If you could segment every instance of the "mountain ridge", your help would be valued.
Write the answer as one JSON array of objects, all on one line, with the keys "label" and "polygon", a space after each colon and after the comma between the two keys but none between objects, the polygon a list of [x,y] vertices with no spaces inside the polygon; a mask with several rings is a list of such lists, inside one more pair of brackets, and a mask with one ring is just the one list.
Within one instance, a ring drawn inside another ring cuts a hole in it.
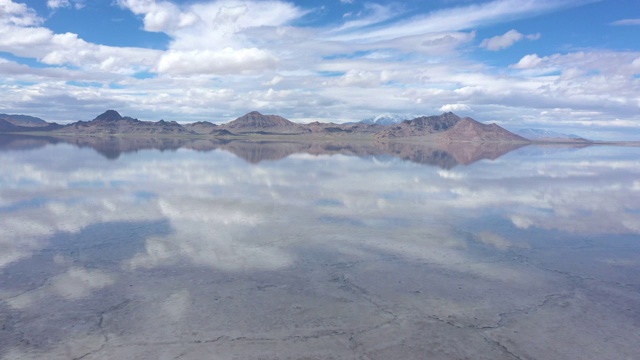
[{"label": "mountain ridge", "polygon": [[[140,120],[120,115],[116,110],[108,110],[89,121],[79,121],[66,125],[62,125],[50,131],[67,135],[74,134],[108,135],[123,134],[163,136],[171,135],[220,137],[295,136],[333,139],[339,137],[366,139],[407,139],[445,142],[450,141],[473,142],[483,141],[496,142],[529,142],[530,140],[512,133],[496,124],[483,124],[471,118],[462,118],[451,112],[446,112],[440,115],[422,116],[409,120],[404,120],[399,124],[388,126],[377,124],[355,123],[340,124],[315,122],[307,124],[299,124],[278,115],[264,115],[256,111],[250,112],[227,123],[218,125],[205,121],[182,125],[174,121],[159,120],[155,122]],[[19,132],[25,129],[7,125],[0,128],[1,132]]]},{"label": "mountain ridge", "polygon": [[0,114],[0,119],[17,126],[30,127],[45,127],[51,125],[44,120],[40,118],[27,115],[11,114]]}]

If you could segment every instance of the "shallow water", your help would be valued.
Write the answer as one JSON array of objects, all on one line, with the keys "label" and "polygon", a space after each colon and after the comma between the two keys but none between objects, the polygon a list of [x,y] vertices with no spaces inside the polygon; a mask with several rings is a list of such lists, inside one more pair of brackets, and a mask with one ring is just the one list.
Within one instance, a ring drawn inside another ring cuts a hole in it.
[{"label": "shallow water", "polygon": [[0,141],[0,359],[624,359],[637,359],[640,344],[640,147],[535,147],[465,146],[452,148],[390,144],[262,143],[138,139],[61,139],[4,137]]}]

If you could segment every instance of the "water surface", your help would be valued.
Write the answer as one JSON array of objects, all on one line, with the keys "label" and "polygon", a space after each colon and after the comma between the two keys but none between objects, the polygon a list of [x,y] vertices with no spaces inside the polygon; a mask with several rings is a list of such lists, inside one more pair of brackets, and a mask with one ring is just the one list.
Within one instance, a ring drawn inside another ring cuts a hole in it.
[{"label": "water surface", "polygon": [[639,147],[505,147],[501,145],[426,146],[386,143],[265,143],[111,138],[61,139],[3,136],[0,140],[0,353],[2,359],[435,359],[635,359],[640,351],[640,159]]}]

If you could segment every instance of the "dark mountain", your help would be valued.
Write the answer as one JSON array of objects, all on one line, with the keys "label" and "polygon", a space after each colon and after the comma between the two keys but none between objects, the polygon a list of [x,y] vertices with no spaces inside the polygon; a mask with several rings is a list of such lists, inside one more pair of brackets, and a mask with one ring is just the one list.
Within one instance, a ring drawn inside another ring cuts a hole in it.
[{"label": "dark mountain", "polygon": [[0,119],[0,132],[18,132],[22,133],[25,132],[36,132],[49,131],[59,129],[63,126],[55,123],[48,123],[44,126],[22,126],[16,125],[4,119]]},{"label": "dark mountain", "polygon": [[486,125],[478,122],[470,118],[461,118],[450,112],[437,116],[427,116],[405,121],[397,125],[392,126],[375,134],[375,137],[380,139],[403,138],[412,137],[435,141],[516,141],[527,142],[528,140],[510,132],[503,128],[495,124]]},{"label": "dark mountain", "polygon": [[24,127],[18,126],[9,121],[4,119],[0,119],[0,132],[17,132]]},{"label": "dark mountain", "polygon": [[57,132],[101,135],[100,134],[112,135],[116,134],[156,135],[189,134],[189,131],[175,121],[168,122],[163,120],[156,122],[142,121],[129,117],[122,117],[116,110],[109,110],[88,122],[80,121],[65,126]]},{"label": "dark mountain", "polygon": [[367,135],[371,135],[385,128],[385,126],[379,125],[359,123],[348,123],[342,124],[326,123],[316,122],[318,121],[303,125],[306,128],[308,132],[314,135],[327,136],[339,136],[363,134]]},{"label": "dark mountain", "polygon": [[450,112],[441,115],[433,116],[425,116],[416,118],[412,120],[406,120],[396,125],[390,127],[377,133],[375,137],[382,138],[411,137],[423,136],[446,131],[453,127],[461,118]]},{"label": "dark mountain", "polygon": [[17,126],[28,127],[45,127],[50,124],[44,120],[40,118],[35,117],[26,115],[19,115],[15,114],[11,115],[7,114],[0,114],[0,120],[4,120],[12,124]]},{"label": "dark mountain", "polygon": [[96,122],[112,122],[122,120],[124,119],[117,111],[113,110],[108,110],[102,114],[98,116],[93,120],[91,121]]}]

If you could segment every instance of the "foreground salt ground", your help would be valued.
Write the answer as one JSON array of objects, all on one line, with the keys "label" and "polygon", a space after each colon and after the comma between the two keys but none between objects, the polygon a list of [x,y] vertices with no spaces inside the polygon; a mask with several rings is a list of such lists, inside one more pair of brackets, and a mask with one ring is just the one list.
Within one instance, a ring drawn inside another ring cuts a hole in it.
[{"label": "foreground salt ground", "polygon": [[225,153],[141,152],[112,162],[67,146],[46,150],[73,157],[74,161],[43,162],[39,152],[1,153],[8,172],[2,172],[2,246],[0,292],[0,356],[4,359],[598,359],[633,359],[640,350],[640,285],[636,276],[639,262],[637,162],[633,149],[616,150],[544,151],[525,149],[491,162],[447,170],[398,161],[338,156],[298,156],[254,166]]}]

